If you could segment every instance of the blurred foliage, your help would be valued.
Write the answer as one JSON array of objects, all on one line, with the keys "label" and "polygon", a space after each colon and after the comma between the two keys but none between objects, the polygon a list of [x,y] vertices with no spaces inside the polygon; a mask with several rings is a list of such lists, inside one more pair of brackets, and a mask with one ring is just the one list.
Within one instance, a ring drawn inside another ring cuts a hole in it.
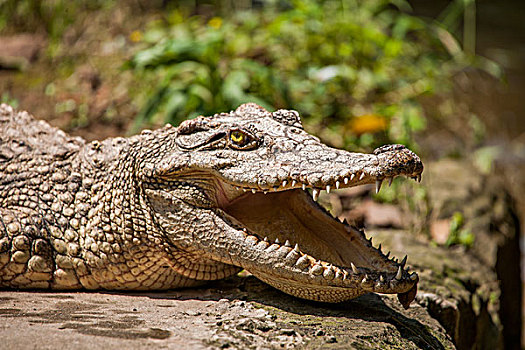
[{"label": "blurred foliage", "polygon": [[473,233],[463,228],[464,224],[464,219],[463,214],[459,212],[455,212],[452,217],[450,227],[450,231],[449,236],[445,244],[446,246],[457,245],[462,245],[466,247],[470,247],[473,245],[475,237]]},{"label": "blurred foliage", "polygon": [[30,31],[45,30],[51,37],[59,37],[63,32],[77,17],[82,12],[102,9],[110,7],[114,5],[116,1],[100,0],[77,0],[73,1],[61,0],[0,0],[0,32],[7,27],[15,28],[19,31]]},{"label": "blurred foliage", "polygon": [[282,7],[266,5],[260,9],[239,12],[233,11],[223,17],[188,15],[190,8],[181,6],[169,12],[164,21],[153,22],[144,33],[134,32],[132,40],[144,46],[127,64],[144,83],[144,106],[136,121],[136,129],[144,123],[172,122],[176,124],[185,118],[231,110],[245,102],[256,102],[269,109],[290,108],[300,111],[309,130],[338,146],[356,145],[366,147],[390,141],[411,145],[414,132],[425,128],[424,111],[419,101],[420,97],[449,89],[452,74],[465,66],[465,56],[450,54],[442,38],[450,41],[451,36],[442,29],[401,11],[410,8],[407,2],[381,0],[359,1],[329,1],[295,0]]},{"label": "blurred foliage", "polygon": [[19,101],[15,98],[11,97],[10,93],[8,92],[3,92],[0,96],[0,103],[5,103],[10,105],[14,108],[17,109],[19,105]]},{"label": "blurred foliage", "polygon": [[77,0],[73,1],[63,0],[0,0],[0,33],[8,28],[15,28],[20,32],[36,32],[41,31],[45,32],[50,40],[50,44],[48,50],[51,56],[55,53],[64,33],[67,29],[74,21],[78,21],[83,13],[87,11],[91,11],[110,8],[117,2],[113,0]]},{"label": "blurred foliage", "polygon": [[501,157],[504,151],[503,147],[500,144],[495,146],[485,146],[478,149],[474,152],[473,156],[474,164],[477,168],[480,171],[484,174],[490,174],[494,168],[494,164],[495,160]]},{"label": "blurred foliage", "polygon": [[[450,33],[446,29],[454,30],[459,7],[454,7],[454,13],[443,17],[443,23],[429,23],[409,14],[411,6],[404,0],[317,0],[202,1],[86,0],[0,0],[0,31],[45,31],[49,40],[47,53],[51,59],[63,53],[64,41],[70,41],[80,35],[78,31],[68,29],[86,20],[88,12],[109,10],[128,3],[144,11],[155,8],[158,20],[150,23],[146,30],[135,30],[127,37],[138,51],[125,66],[131,68],[138,83],[129,87],[129,95],[142,108],[134,123],[134,131],[147,124],[170,122],[177,124],[183,119],[231,110],[246,102],[256,102],[269,109],[292,108],[301,112],[307,129],[337,147],[371,148],[386,142],[398,142],[414,147],[414,133],[426,127],[426,113],[421,102],[422,97],[449,91],[453,74],[473,62]],[[57,109],[68,111],[71,104],[65,103]],[[487,70],[498,68],[485,61]],[[70,58],[72,70],[77,61]]]}]

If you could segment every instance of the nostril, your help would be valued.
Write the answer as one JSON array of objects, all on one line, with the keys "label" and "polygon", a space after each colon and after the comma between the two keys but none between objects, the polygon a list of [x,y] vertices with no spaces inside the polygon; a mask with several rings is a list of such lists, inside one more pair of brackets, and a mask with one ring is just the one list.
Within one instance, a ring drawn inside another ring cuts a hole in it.
[{"label": "nostril", "polygon": [[399,144],[390,144],[388,145],[384,145],[375,149],[373,152],[376,155],[387,152],[393,151],[397,151],[402,150],[407,148],[403,145]]}]

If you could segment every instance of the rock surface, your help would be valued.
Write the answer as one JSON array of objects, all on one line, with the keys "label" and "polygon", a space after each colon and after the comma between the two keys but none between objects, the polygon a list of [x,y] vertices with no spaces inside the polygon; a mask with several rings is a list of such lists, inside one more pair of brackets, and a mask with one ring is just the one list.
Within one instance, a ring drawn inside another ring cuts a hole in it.
[{"label": "rock surface", "polygon": [[498,319],[498,312],[500,291],[495,272],[490,268],[482,264],[462,247],[457,247],[448,249],[430,245],[425,241],[419,241],[403,233],[403,231],[384,230],[371,233],[376,244],[380,243],[392,251],[395,256],[406,253],[409,257],[408,264],[418,272],[420,280],[416,301],[422,306],[444,327],[458,349],[503,349],[502,329]]},{"label": "rock surface", "polygon": [[97,293],[53,293],[4,291],[0,295],[0,337],[4,348],[28,349],[37,347],[41,349],[88,349],[108,347],[117,347],[129,349],[153,348],[215,349],[224,348],[241,349],[306,348],[359,349],[374,348],[419,349],[452,349],[453,345],[440,325],[423,307],[414,304],[405,312],[395,298],[375,295],[368,295],[340,304],[321,304],[299,300],[279,292],[250,276],[234,278],[214,284],[212,289],[190,289],[165,293],[148,293],[126,294],[101,292]]},{"label": "rock surface", "polygon": [[[474,344],[480,348],[494,349],[489,344],[499,344],[499,348],[512,349],[520,349],[522,322],[522,300],[519,239],[521,229],[515,204],[508,192],[504,178],[491,173],[483,174],[466,159],[460,161],[447,159],[428,164],[422,184],[427,192],[423,206],[414,206],[415,214],[414,224],[424,231],[434,226],[436,222],[456,222],[458,239],[464,233],[473,237],[468,252],[460,254],[467,260],[458,265],[474,264],[456,277],[457,269],[452,276],[462,283],[472,298],[469,305],[468,299],[458,299],[460,308],[468,307],[460,312],[463,320],[471,319],[463,324],[458,348],[465,349]],[[475,264],[483,267],[468,272]],[[490,342],[498,337],[501,339],[496,343]],[[448,264],[448,271],[452,265]]]}]

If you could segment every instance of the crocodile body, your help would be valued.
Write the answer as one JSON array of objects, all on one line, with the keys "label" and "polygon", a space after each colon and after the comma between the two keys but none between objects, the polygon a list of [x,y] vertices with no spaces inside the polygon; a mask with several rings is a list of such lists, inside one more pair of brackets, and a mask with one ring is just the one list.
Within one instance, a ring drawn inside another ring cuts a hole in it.
[{"label": "crocodile body", "polygon": [[362,231],[333,218],[315,202],[319,191],[375,183],[401,175],[419,178],[424,166],[415,154],[400,145],[383,146],[371,154],[352,153],[328,147],[303,130],[299,116],[296,111],[280,110],[271,113],[254,104],[246,104],[231,112],[186,121],[177,127],[168,126],[127,138],[114,138],[87,143],[6,105],[0,105],[0,287],[9,288],[140,290],[158,290],[192,286],[229,276],[244,268],[262,280],[285,292],[302,298],[330,302],[346,300],[369,292],[396,293],[406,308],[415,296],[418,276],[405,270],[405,261],[390,259],[372,245]]}]

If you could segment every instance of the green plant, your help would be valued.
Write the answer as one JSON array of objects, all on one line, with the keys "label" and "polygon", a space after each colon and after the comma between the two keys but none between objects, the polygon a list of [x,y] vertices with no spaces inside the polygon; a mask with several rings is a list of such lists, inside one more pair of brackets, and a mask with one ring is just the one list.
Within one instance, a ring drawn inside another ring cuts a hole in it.
[{"label": "green plant", "polygon": [[459,212],[455,212],[451,220],[449,237],[445,243],[446,246],[457,245],[455,244],[463,245],[467,247],[471,247],[473,245],[475,237],[473,233],[464,228],[463,229],[464,223],[464,219],[463,214]]},{"label": "green plant", "polygon": [[11,97],[10,93],[8,92],[3,92],[1,96],[0,97],[0,103],[5,103],[10,105],[14,108],[16,109],[19,105],[19,101],[15,98]]},{"label": "green plant", "polygon": [[363,2],[295,0],[287,8],[279,9],[269,6],[259,10],[231,14],[223,18],[213,17],[187,16],[183,8],[176,9],[168,15],[165,22],[154,23],[143,35],[145,48],[137,53],[127,65],[142,80],[152,85],[143,91],[144,106],[135,123],[136,129],[144,122],[179,122],[183,119],[201,114],[208,114],[233,109],[243,102],[253,101],[270,108],[293,108],[301,113],[309,129],[338,146],[356,145],[370,147],[388,140],[408,144],[413,143],[413,133],[425,127],[424,112],[419,101],[422,96],[449,88],[449,78],[455,71],[464,67],[464,62],[449,54],[440,40],[439,32],[444,30],[399,10],[396,6],[409,7],[405,1],[372,0]]}]

